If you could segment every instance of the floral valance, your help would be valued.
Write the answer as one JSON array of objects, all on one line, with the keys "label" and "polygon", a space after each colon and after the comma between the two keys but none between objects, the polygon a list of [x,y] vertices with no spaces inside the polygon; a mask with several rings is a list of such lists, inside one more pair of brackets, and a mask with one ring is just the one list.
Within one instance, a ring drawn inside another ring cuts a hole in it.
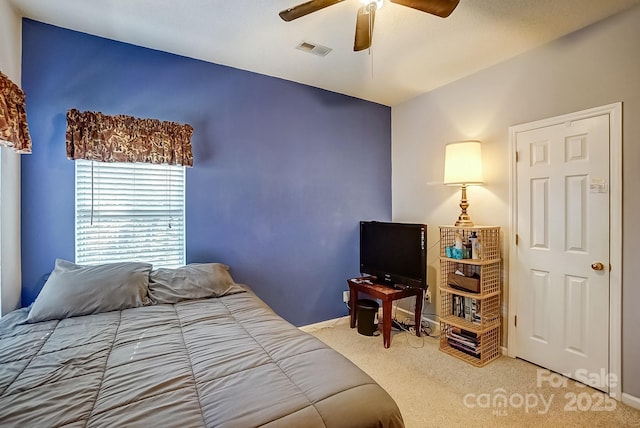
[{"label": "floral valance", "polygon": [[80,112],[74,108],[67,112],[67,125],[66,136],[67,158],[72,159],[83,159],[104,162],[138,162],[189,166],[193,165],[192,149],[190,140],[194,129],[188,124],[183,125],[173,122],[160,121],[155,119],[141,119],[130,116],[120,115],[109,116],[98,112]]},{"label": "floral valance", "polygon": [[31,153],[32,145],[27,123],[24,92],[4,74],[0,71],[0,145],[9,147],[20,153]]}]

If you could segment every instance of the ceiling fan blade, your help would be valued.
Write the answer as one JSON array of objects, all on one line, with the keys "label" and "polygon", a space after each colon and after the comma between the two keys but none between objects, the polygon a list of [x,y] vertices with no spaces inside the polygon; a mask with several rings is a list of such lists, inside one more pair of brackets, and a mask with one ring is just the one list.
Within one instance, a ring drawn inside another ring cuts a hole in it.
[{"label": "ceiling fan blade", "polygon": [[358,12],[356,24],[354,47],[354,51],[359,51],[370,48],[372,42],[373,28],[377,6],[375,2],[372,2],[367,5],[361,7]]},{"label": "ceiling fan blade", "polygon": [[394,3],[412,8],[438,16],[444,18],[448,17],[458,5],[459,0],[389,0]]},{"label": "ceiling fan blade", "polygon": [[283,20],[288,22],[306,15],[317,11],[324,8],[344,1],[345,0],[313,0],[302,3],[280,12],[279,15]]}]

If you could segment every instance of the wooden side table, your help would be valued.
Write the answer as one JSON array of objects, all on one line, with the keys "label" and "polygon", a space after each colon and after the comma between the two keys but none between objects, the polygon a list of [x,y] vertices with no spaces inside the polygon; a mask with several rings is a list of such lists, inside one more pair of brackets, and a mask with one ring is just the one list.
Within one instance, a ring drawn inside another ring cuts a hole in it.
[{"label": "wooden side table", "polygon": [[424,293],[423,288],[395,288],[375,283],[373,279],[369,277],[351,279],[347,281],[350,292],[350,328],[356,327],[356,316],[358,293],[361,292],[382,301],[383,315],[383,342],[385,348],[389,348],[391,339],[392,303],[394,300],[414,296],[416,297],[415,316],[416,336],[420,337],[421,316]]}]

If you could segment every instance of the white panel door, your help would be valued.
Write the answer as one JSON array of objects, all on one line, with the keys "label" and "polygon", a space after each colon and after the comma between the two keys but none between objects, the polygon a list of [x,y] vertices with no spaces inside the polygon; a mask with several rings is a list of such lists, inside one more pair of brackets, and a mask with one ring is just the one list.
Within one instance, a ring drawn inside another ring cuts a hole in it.
[{"label": "white panel door", "polygon": [[[517,356],[575,379],[584,380],[584,376],[609,372],[609,115],[603,115],[521,132],[516,135],[517,225],[518,243],[516,247],[517,267],[510,281],[518,281],[517,308]],[[594,385],[608,392],[607,385]]]}]

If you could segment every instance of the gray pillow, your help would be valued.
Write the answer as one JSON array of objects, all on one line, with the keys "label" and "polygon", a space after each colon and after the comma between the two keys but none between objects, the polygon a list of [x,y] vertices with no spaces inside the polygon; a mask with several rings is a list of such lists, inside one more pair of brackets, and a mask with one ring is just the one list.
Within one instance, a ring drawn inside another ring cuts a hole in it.
[{"label": "gray pillow", "polygon": [[68,261],[57,259],[53,270],[32,306],[26,322],[36,322],[131,308],[149,304],[148,294],[149,274],[153,265],[147,263],[127,262],[104,264],[93,266],[81,266]]},{"label": "gray pillow", "polygon": [[215,263],[207,264],[190,264],[176,269],[160,268],[150,272],[149,295],[153,303],[157,304],[170,303],[176,303],[182,300],[221,296],[229,292],[234,284],[227,265]]}]

